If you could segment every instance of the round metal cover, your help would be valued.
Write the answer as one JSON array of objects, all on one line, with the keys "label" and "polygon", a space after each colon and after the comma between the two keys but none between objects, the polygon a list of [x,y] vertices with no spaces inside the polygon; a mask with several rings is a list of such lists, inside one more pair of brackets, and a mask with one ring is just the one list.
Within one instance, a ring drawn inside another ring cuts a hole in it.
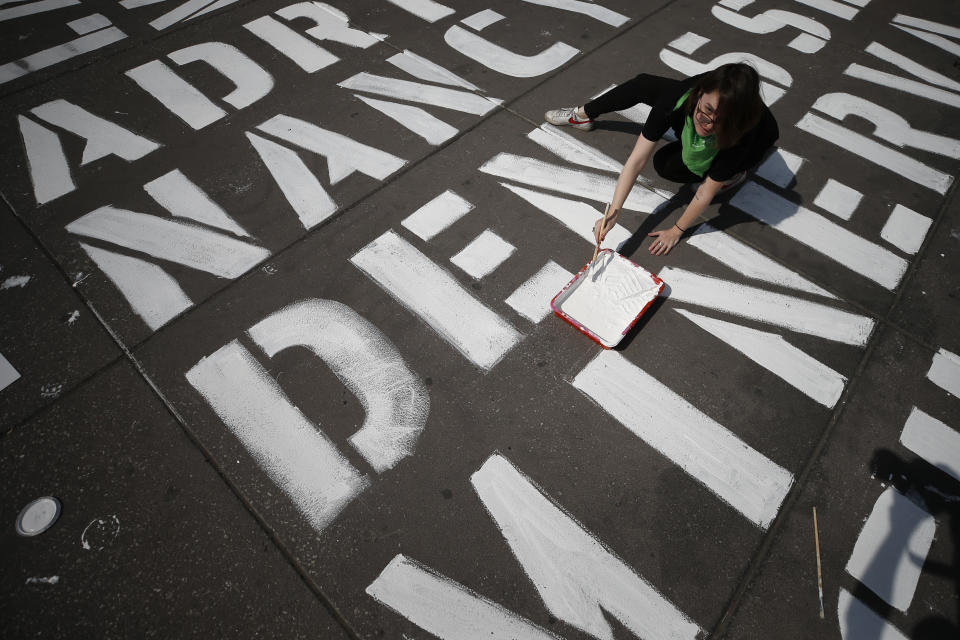
[{"label": "round metal cover", "polygon": [[23,536],[35,536],[49,529],[59,517],[61,509],[60,502],[55,498],[48,495],[37,499],[28,504],[17,517],[16,526],[17,533]]}]

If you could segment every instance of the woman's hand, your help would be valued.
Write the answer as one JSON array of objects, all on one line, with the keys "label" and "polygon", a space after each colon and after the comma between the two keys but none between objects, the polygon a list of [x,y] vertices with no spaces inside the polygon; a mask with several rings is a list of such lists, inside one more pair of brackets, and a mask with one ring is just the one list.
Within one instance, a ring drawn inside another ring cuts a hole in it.
[{"label": "woman's hand", "polygon": [[679,241],[683,233],[675,226],[665,230],[655,231],[647,235],[657,238],[651,244],[649,248],[650,253],[658,256],[667,254]]},{"label": "woman's hand", "polygon": [[619,210],[615,210],[612,212],[608,213],[605,226],[601,229],[601,225],[603,222],[603,217],[597,220],[594,226],[594,234],[596,242],[599,245],[615,224],[618,216]]}]

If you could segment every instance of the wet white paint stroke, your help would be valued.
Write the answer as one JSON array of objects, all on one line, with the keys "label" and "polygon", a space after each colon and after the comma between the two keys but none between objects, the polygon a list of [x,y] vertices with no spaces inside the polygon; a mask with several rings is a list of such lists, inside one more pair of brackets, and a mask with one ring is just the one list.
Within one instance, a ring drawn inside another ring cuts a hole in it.
[{"label": "wet white paint stroke", "polygon": [[960,433],[941,421],[929,415],[914,406],[901,434],[900,439],[901,444],[921,457],[934,466],[960,481]]},{"label": "wet white paint stroke", "polygon": [[562,159],[573,164],[591,167],[596,169],[619,172],[622,168],[622,164],[598,150],[581,142],[577,139],[547,122],[527,134],[528,138],[542,147],[550,151]]},{"label": "wet white paint stroke", "polygon": [[855,63],[850,65],[845,69],[844,74],[882,86],[898,90],[945,104],[951,106],[960,108],[960,95],[946,90],[936,88],[924,83],[908,79],[892,74],[870,68]]},{"label": "wet white paint stroke", "polygon": [[371,74],[366,72],[361,72],[339,83],[338,86],[349,90],[371,93],[395,99],[422,103],[475,115],[483,115],[496,108],[498,102],[473,93]]},{"label": "wet white paint stroke", "polygon": [[931,366],[927,374],[927,378],[951,394],[955,397],[960,398],[960,356],[942,348],[934,356]]},{"label": "wet white paint stroke", "polygon": [[629,17],[606,8],[598,4],[591,2],[586,2],[579,0],[522,0],[528,3],[581,14],[589,17],[613,27],[618,27],[629,21]]},{"label": "wet white paint stroke", "polygon": [[160,147],[161,145],[91,113],[84,109],[65,100],[57,99],[31,109],[31,113],[48,123],[71,132],[87,140],[82,156],[81,167],[110,155],[115,155],[130,162],[141,158]]},{"label": "wet white paint stroke", "polygon": [[338,208],[336,202],[331,198],[317,178],[299,157],[295,151],[246,131],[246,136],[261,158],[290,205],[294,209],[304,229],[311,229],[334,213]]},{"label": "wet white paint stroke", "polygon": [[28,284],[32,277],[24,274],[19,276],[12,276],[5,279],[0,285],[0,290],[5,290],[15,288],[24,288]]},{"label": "wet white paint stroke", "polygon": [[284,24],[269,16],[264,16],[243,25],[243,27],[280,52],[296,64],[307,73],[313,73],[339,61],[339,58]]},{"label": "wet white paint stroke", "polygon": [[393,120],[424,139],[428,143],[435,146],[443,143],[457,135],[459,130],[424,110],[418,107],[387,101],[378,100],[360,95],[354,94],[356,98]]},{"label": "wet white paint stroke", "polygon": [[72,30],[79,35],[85,35],[99,29],[108,27],[112,24],[108,18],[100,14],[91,14],[91,15],[75,20],[68,22],[67,26]]},{"label": "wet white paint stroke", "polygon": [[743,8],[751,4],[756,0],[719,0],[718,5],[726,7],[735,11],[738,11]]},{"label": "wet white paint stroke", "polygon": [[574,275],[550,259],[539,271],[522,284],[505,300],[506,304],[512,308],[518,313],[532,322],[538,323],[552,313],[550,302],[563,287],[573,279]]},{"label": "wet white paint stroke", "polygon": [[928,43],[938,47],[955,56],[960,56],[960,45],[941,36],[894,24],[893,26],[918,38]]},{"label": "wet white paint stroke", "polygon": [[25,584],[42,584],[57,585],[60,580],[59,576],[53,575],[55,576],[43,577],[27,577]]},{"label": "wet white paint stroke", "polygon": [[948,77],[920,64],[908,57],[898,53],[877,42],[872,42],[865,48],[866,52],[894,65],[906,71],[928,83],[933,84],[956,91],[960,91],[960,83]]},{"label": "wet white paint stroke", "polygon": [[936,523],[932,516],[891,486],[877,500],[858,538],[846,566],[846,571],[896,609],[906,612],[912,600],[922,569],[936,530]]},{"label": "wet white paint stroke", "polygon": [[738,272],[748,277],[813,294],[835,299],[834,295],[818,286],[786,267],[742,242],[704,222],[687,240],[690,245]]},{"label": "wet white paint stroke", "polygon": [[147,325],[152,330],[156,330],[180,314],[193,306],[193,302],[180,286],[175,279],[158,266],[142,260],[97,248],[80,242],[81,247],[110,281],[114,284],[130,305],[132,309]]},{"label": "wet white paint stroke", "polygon": [[909,16],[902,14],[897,14],[893,19],[894,23],[918,28],[930,32],[954,38],[960,38],[960,28],[949,26],[936,22]]},{"label": "wet white paint stroke", "polygon": [[480,279],[493,272],[515,252],[516,248],[491,230],[486,229],[459,252],[450,258],[451,262],[475,279]]},{"label": "wet white paint stroke", "polygon": [[409,74],[421,80],[454,86],[458,86],[471,91],[483,91],[480,88],[445,68],[409,50],[404,51],[387,58],[387,62]]},{"label": "wet white paint stroke", "polygon": [[188,18],[198,11],[215,2],[217,0],[187,0],[172,10],[164,14],[150,22],[150,26],[159,31],[169,27]]},{"label": "wet white paint stroke", "polygon": [[188,381],[212,407],[229,430],[240,442],[270,479],[283,491],[318,534],[355,498],[370,485],[370,480],[355,469],[326,436],[292,403],[276,382],[246,349],[235,340],[202,359],[185,374]]},{"label": "wet white paint stroke", "polygon": [[223,234],[189,224],[106,205],[79,218],[66,226],[67,231],[75,234],[110,242],[129,249],[142,252],[159,259],[168,260],[224,278],[236,278],[269,256],[270,252],[266,249]]},{"label": "wet white paint stroke", "polygon": [[863,194],[834,179],[829,178],[814,200],[815,205],[844,220],[849,220],[862,199]]},{"label": "wet white paint stroke", "polygon": [[388,470],[413,453],[418,437],[424,428],[429,414],[430,401],[425,385],[408,367],[394,345],[380,330],[349,307],[339,302],[316,299],[292,304],[260,321],[249,330],[250,337],[271,357],[288,348],[302,346],[313,352],[359,400],[365,412],[364,425],[348,439],[351,444],[378,473]]},{"label": "wet white paint stroke", "polygon": [[795,126],[816,136],[833,143],[839,147],[932,190],[943,196],[953,182],[952,176],[935,169],[903,153],[889,148],[872,139],[850,130],[843,126],[808,112],[797,122]]},{"label": "wet white paint stroke", "polygon": [[841,121],[849,115],[855,115],[871,122],[875,127],[874,135],[900,147],[908,146],[912,148],[925,150],[952,158],[960,158],[960,140],[912,128],[905,118],[890,109],[854,95],[843,93],[832,93],[821,96],[812,107]]},{"label": "wet white paint stroke", "polygon": [[54,46],[29,55],[12,62],[0,65],[0,84],[5,83],[33,72],[110,45],[126,38],[126,34],[115,27],[110,27],[77,38],[60,45]]},{"label": "wet white paint stroke", "polygon": [[76,187],[71,175],[64,150],[56,133],[21,115],[17,115],[19,129],[23,142],[35,199],[39,206],[73,191]]},{"label": "wet white paint stroke", "polygon": [[527,56],[515,53],[491,42],[479,35],[464,29],[458,25],[453,25],[443,35],[447,44],[464,55],[497,72],[513,77],[527,78],[541,75],[560,67],[578,54],[579,50],[562,42],[555,42],[548,48],[535,55]]},{"label": "wet white paint stroke", "polygon": [[781,335],[757,330],[744,326],[704,316],[682,309],[676,309],[679,313],[719,339],[742,353],[754,362],[770,371],[807,396],[827,408],[833,408],[842,394],[847,378],[787,342]]},{"label": "wet white paint stroke", "polygon": [[21,377],[20,373],[18,372],[2,353],[0,353],[0,391],[2,391]]},{"label": "wet white paint stroke", "polygon": [[56,10],[70,6],[80,4],[80,0],[38,0],[33,2],[22,4],[12,8],[0,10],[0,22],[14,19],[30,15]]},{"label": "wet white paint stroke", "polygon": [[847,640],[911,640],[881,617],[868,606],[851,594],[845,589],[841,587],[837,607],[838,620],[842,639]]},{"label": "wet white paint stroke", "polygon": [[[616,181],[614,177],[545,162],[534,158],[507,153],[499,153],[481,166],[480,171],[491,175],[525,184],[592,200],[601,203],[608,203],[615,189]],[[645,187],[638,185],[632,188],[622,208],[645,213],[650,213],[669,199]]]},{"label": "wet white paint stroke", "polygon": [[754,171],[756,175],[767,180],[780,187],[787,188],[796,179],[796,175],[805,162],[804,158],[779,147]]},{"label": "wet white paint stroke", "polygon": [[221,207],[211,200],[207,194],[191,181],[177,168],[146,184],[142,187],[155,201],[176,217],[187,218],[232,233],[237,236],[249,238],[249,234],[232,219]]},{"label": "wet white paint stroke", "polygon": [[402,226],[410,231],[423,240],[428,241],[474,209],[474,205],[451,190],[447,190],[442,193],[409,215],[401,222]]},{"label": "wet white paint stroke", "polygon": [[638,437],[680,467],[708,489],[759,527],[766,529],[774,519],[793,481],[792,474],[743,442],[727,429],[699,410],[686,400],[614,351],[603,351],[576,376],[572,384]]},{"label": "wet white paint stroke", "polygon": [[699,627],[641,576],[601,542],[501,455],[493,454],[471,478],[471,484],[552,615],[600,640],[613,640],[614,635],[604,613],[611,615],[638,637],[648,640],[671,639],[694,639],[700,631]]},{"label": "wet white paint stroke", "polygon": [[461,19],[461,23],[476,31],[480,31],[497,22],[504,19],[504,16],[490,9],[486,9],[465,18]]},{"label": "wet white paint stroke", "polygon": [[441,640],[475,640],[479,638],[510,640],[559,640],[559,636],[554,635],[502,606],[431,570],[403,555],[398,553],[365,590],[368,595]]},{"label": "wet white paint stroke", "polygon": [[846,4],[832,0],[794,0],[797,2],[846,20],[851,20],[858,14],[858,10]]},{"label": "wet white paint stroke", "polygon": [[272,90],[274,83],[272,76],[259,65],[234,46],[220,42],[205,42],[172,52],[167,56],[180,66],[195,62],[205,62],[237,87],[221,99],[238,109],[242,109],[256,102],[265,96]]},{"label": "wet white paint stroke", "polygon": [[[661,61],[672,68],[688,76],[699,75],[724,64],[746,62],[755,67],[761,77],[774,81],[786,87],[792,86],[792,77],[785,69],[753,54],[745,52],[734,52],[717,56],[712,60],[706,63],[699,62],[665,48],[660,50],[659,56]],[[770,107],[785,94],[785,90],[768,82],[761,81],[761,95],[765,104]]]},{"label": "wet white paint stroke", "polygon": [[[592,230],[596,222],[603,214],[588,204],[578,201],[561,198],[511,185],[504,183],[499,183],[505,188],[522,198],[541,211],[552,217],[592,245],[597,244]],[[601,249],[616,249],[631,237],[631,232],[618,223],[606,235],[601,245]]]},{"label": "wet white paint stroke", "polygon": [[805,33],[801,33],[787,44],[788,46],[802,53],[816,53],[826,45],[826,42],[817,37]]},{"label": "wet white paint stroke", "polygon": [[478,367],[489,370],[524,337],[503,319],[480,302],[449,273],[392,231],[388,231],[365,247],[349,260],[365,273],[397,301],[433,328],[438,334]]},{"label": "wet white paint stroke", "polygon": [[428,22],[433,23],[443,18],[453,14],[455,10],[447,6],[432,0],[386,0],[396,6],[407,11]]},{"label": "wet white paint stroke", "polygon": [[199,130],[219,120],[227,115],[226,111],[219,107],[198,90],[179,76],[165,64],[158,60],[154,60],[129,70],[124,73],[144,90],[153,96],[166,108],[195,130]]},{"label": "wet white paint stroke", "polygon": [[686,32],[669,43],[669,46],[677,50],[690,55],[705,44],[710,43],[710,39],[699,35],[693,32]]},{"label": "wet white paint stroke", "polygon": [[280,114],[256,127],[263,132],[325,157],[327,161],[328,173],[331,184],[336,184],[356,171],[378,180],[383,180],[390,175],[404,166],[406,161],[386,152],[358,142],[344,135],[329,131],[305,121]]},{"label": "wet white paint stroke", "polygon": [[671,267],[664,267],[658,275],[670,288],[664,292],[671,300],[709,308],[780,327],[842,343],[861,347],[865,346],[875,324],[873,319],[817,303]]},{"label": "wet white paint stroke", "polygon": [[897,203],[881,231],[881,238],[892,244],[905,253],[915,254],[920,248],[933,221],[929,218]]},{"label": "wet white paint stroke", "polygon": [[747,181],[730,200],[731,205],[738,208],[801,243],[889,290],[896,289],[908,266],[907,261],[877,244],[873,243],[815,212],[792,202],[752,181]]}]

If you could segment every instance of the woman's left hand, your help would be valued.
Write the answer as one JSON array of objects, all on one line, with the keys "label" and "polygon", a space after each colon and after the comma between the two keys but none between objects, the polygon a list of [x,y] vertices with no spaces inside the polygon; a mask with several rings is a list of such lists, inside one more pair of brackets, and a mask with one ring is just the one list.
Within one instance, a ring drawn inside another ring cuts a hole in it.
[{"label": "woman's left hand", "polygon": [[665,255],[678,243],[682,236],[682,232],[674,226],[666,230],[655,231],[648,234],[649,236],[657,238],[651,244],[649,248],[650,253],[654,255]]}]

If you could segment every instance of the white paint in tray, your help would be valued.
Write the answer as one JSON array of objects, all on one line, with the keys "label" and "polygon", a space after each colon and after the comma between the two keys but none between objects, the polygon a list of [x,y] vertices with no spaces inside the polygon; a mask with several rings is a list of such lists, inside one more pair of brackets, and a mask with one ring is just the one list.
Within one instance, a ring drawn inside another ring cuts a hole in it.
[{"label": "white paint in tray", "polygon": [[366,593],[431,634],[443,640],[473,640],[479,638],[522,640],[560,640],[556,636],[494,602],[487,599],[448,578],[433,571],[399,553],[366,589]]},{"label": "white paint in tray", "polygon": [[929,415],[914,406],[900,435],[900,443],[933,465],[960,481],[960,433],[941,421]]},{"label": "white paint in tray", "polygon": [[960,356],[941,348],[938,353],[934,355],[932,364],[927,374],[927,378],[956,397],[960,398]]},{"label": "white paint in tray", "polygon": [[559,309],[595,334],[605,346],[612,346],[618,343],[626,331],[648,303],[657,297],[660,287],[651,277],[650,273],[612,251],[604,251],[556,301]]},{"label": "white paint in tray", "polygon": [[618,620],[638,638],[649,640],[693,640],[699,634],[700,628],[624,561],[616,555],[502,456],[494,453],[470,479],[473,487],[551,613],[558,618],[600,640],[613,640],[614,636],[606,615]]},{"label": "white paint in tray", "polygon": [[550,302],[562,288],[573,278],[574,274],[568,271],[556,263],[550,260],[535,274],[514,291],[504,302],[525,318],[535,323],[539,323],[552,312]]},{"label": "white paint in tray", "polygon": [[573,380],[573,386],[591,398],[603,409],[641,439],[680,467],[756,525],[766,529],[774,519],[793,481],[792,474],[748,445],[727,429],[700,411],[686,400],[615,351],[602,351]]},{"label": "white paint in tray", "polygon": [[846,566],[848,572],[893,607],[905,612],[911,603],[924,562],[932,542],[937,524],[932,516],[891,486],[877,500],[871,513],[857,539],[855,546]]},{"label": "white paint in tray", "polygon": [[479,279],[491,273],[496,269],[513,254],[516,248],[491,230],[487,229],[450,259],[452,263],[458,266],[473,278]]}]

